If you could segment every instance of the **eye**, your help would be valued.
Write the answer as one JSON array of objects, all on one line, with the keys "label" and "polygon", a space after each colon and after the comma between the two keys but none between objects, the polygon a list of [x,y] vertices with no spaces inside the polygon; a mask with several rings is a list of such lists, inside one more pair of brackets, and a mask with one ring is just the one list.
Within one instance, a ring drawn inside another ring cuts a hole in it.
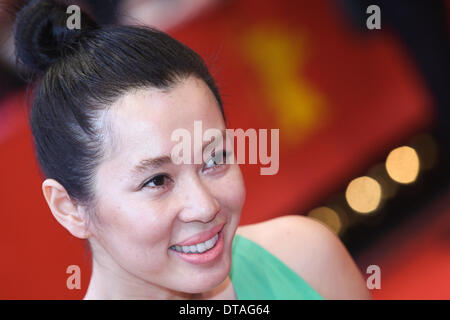
[{"label": "eye", "polygon": [[230,153],[225,150],[222,150],[222,152],[220,152],[216,155],[214,155],[207,161],[205,165],[204,170],[210,169],[214,167],[220,166],[226,164],[226,160],[228,157]]},{"label": "eye", "polygon": [[159,174],[155,176],[146,181],[142,186],[142,188],[147,187],[156,189],[163,188],[167,187],[172,181],[168,175],[164,174]]}]

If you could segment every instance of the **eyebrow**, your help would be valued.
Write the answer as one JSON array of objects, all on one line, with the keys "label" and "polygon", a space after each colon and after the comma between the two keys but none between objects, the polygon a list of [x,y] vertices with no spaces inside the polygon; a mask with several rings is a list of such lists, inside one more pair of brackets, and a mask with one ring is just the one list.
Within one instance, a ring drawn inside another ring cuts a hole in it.
[{"label": "eyebrow", "polygon": [[171,158],[167,156],[162,156],[160,157],[145,159],[141,160],[136,166],[135,165],[131,171],[132,175],[136,175],[150,169],[156,170],[158,168],[166,164],[171,162]]},{"label": "eyebrow", "polygon": [[[172,160],[170,156],[165,155],[157,157],[153,158],[145,159],[142,160],[136,165],[132,168],[131,173],[135,175],[143,172],[150,169],[155,170],[162,166],[172,162]],[[212,140],[214,141],[205,141],[202,146],[202,152],[206,146],[212,143],[216,143],[216,139]],[[224,130],[221,130],[222,138],[226,140],[226,129],[222,129]]]}]

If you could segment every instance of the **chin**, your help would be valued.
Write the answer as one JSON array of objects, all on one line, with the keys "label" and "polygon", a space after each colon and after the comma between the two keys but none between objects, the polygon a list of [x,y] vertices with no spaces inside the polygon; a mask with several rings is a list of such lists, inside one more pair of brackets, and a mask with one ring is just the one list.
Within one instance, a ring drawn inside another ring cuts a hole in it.
[{"label": "chin", "polygon": [[206,269],[202,271],[196,271],[197,275],[191,278],[194,281],[189,281],[183,289],[184,292],[194,294],[199,293],[203,293],[212,290],[218,286],[225,280],[229,273],[231,266],[231,262],[227,256],[227,261],[219,262],[218,266],[214,268],[210,269]]},{"label": "chin", "polygon": [[199,285],[193,285],[188,287],[184,290],[183,291],[187,293],[195,294],[199,294],[211,291],[215,289],[217,287],[225,280],[227,275],[226,275],[222,277],[216,277],[208,279],[206,279]]}]

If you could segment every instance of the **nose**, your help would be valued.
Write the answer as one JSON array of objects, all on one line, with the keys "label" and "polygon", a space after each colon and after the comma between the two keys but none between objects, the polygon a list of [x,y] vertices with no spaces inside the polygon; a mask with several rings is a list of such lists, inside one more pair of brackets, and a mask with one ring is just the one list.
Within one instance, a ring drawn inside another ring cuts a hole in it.
[{"label": "nose", "polygon": [[212,221],[220,210],[220,206],[217,200],[211,192],[206,184],[202,182],[198,176],[186,181],[186,182],[180,195],[183,202],[181,211],[179,214],[180,219],[185,222],[198,221],[206,223]]}]

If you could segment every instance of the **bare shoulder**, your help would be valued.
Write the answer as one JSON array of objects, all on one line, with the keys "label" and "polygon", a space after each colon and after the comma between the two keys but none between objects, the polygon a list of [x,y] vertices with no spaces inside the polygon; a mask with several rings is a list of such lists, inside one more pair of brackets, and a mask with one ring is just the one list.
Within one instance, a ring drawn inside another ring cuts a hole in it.
[{"label": "bare shoulder", "polygon": [[345,247],[337,236],[327,227],[321,223],[308,217],[297,215],[288,215],[253,224],[238,227],[236,233],[245,237],[257,243],[269,251],[297,273],[326,299],[370,299],[371,297],[362,274]]}]

